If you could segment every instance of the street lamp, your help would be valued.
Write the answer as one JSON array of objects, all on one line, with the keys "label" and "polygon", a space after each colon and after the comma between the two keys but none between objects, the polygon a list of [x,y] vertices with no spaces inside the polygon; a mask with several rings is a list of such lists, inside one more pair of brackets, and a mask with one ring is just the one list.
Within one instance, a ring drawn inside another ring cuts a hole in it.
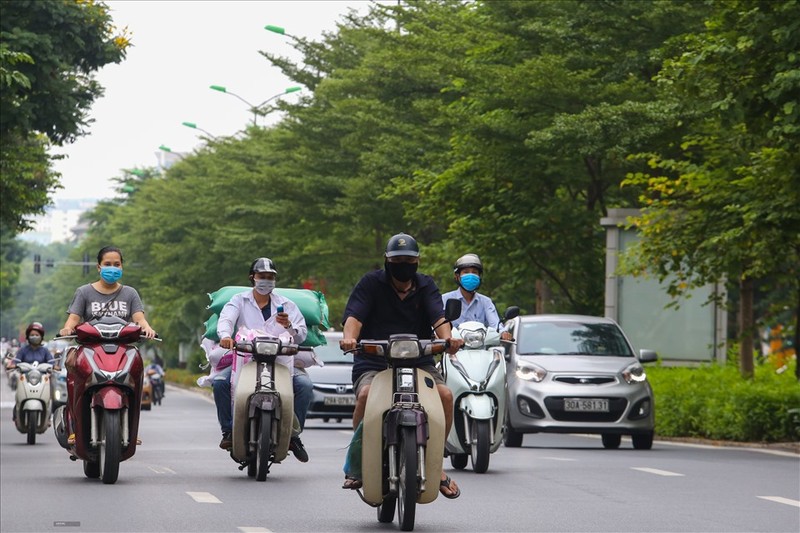
[{"label": "street lamp", "polygon": [[286,33],[285,28],[273,25],[266,25],[264,28],[265,30],[278,34],[290,37],[290,38],[294,38],[295,37],[291,35]]},{"label": "street lamp", "polygon": [[183,125],[190,128],[198,130],[204,133],[208,136],[214,139],[217,137],[206,130],[205,130],[197,126],[197,124],[192,122],[182,122],[182,126]]},{"label": "street lamp", "polygon": [[284,90],[283,92],[276,94],[257,105],[254,105],[237,94],[230,91],[224,86],[216,85],[211,85],[210,89],[227,94],[231,95],[248,105],[253,114],[253,125],[257,126],[257,118],[262,107],[273,99],[295,92],[300,91],[303,87],[296,86],[290,87]]}]

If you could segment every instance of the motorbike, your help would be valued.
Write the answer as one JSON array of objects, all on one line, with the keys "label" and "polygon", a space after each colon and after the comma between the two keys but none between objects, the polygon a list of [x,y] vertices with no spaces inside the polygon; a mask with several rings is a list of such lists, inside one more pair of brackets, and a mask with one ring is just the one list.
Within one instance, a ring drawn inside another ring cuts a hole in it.
[{"label": "motorbike", "polygon": [[[361,340],[356,348],[366,355],[386,358],[389,368],[378,373],[371,384],[363,420],[361,455],[362,488],[357,491],[364,502],[377,509],[378,522],[391,523],[394,519],[396,507],[400,530],[411,531],[414,527],[417,504],[431,503],[438,497],[442,468],[445,436],[445,415],[437,388],[431,375],[423,370],[412,366],[420,357],[444,353],[449,344],[445,340],[419,340],[416,335],[396,334],[385,340]],[[449,320],[460,315],[460,301],[450,300],[444,317]]]},{"label": "motorbike", "polygon": [[[454,401],[454,415],[453,424],[446,443],[446,450],[453,468],[464,469],[470,460],[475,473],[485,473],[489,468],[490,455],[500,447],[506,410],[506,363],[499,332],[490,330],[481,322],[467,321],[455,328],[453,336],[464,340],[464,346],[453,356],[442,358],[442,372],[446,383],[453,393]],[[505,312],[504,319],[508,320],[519,315],[519,307],[510,307]]]},{"label": "motorbike", "polygon": [[43,363],[35,362],[31,363],[23,362],[14,359],[18,376],[18,382],[15,395],[15,426],[20,433],[27,434],[27,443],[33,446],[36,442],[36,435],[45,432],[50,425],[51,400],[50,393],[50,376],[53,367],[51,363]]},{"label": "motorbike", "polygon": [[11,365],[12,361],[15,360],[16,354],[18,350],[18,346],[11,346],[8,350],[4,357],[3,362],[4,367],[8,380],[8,385],[12,390],[16,390],[18,382],[19,373],[15,367]]},{"label": "motorbike", "polygon": [[289,368],[276,360],[281,356],[292,356],[298,352],[298,345],[286,342],[277,337],[256,335],[247,340],[241,340],[237,335],[236,352],[237,357],[252,358],[237,371],[233,393],[233,417],[231,458],[240,465],[239,470],[247,469],[247,475],[259,481],[266,481],[272,464],[279,463],[286,458],[292,433],[294,414],[294,395],[292,379]]},{"label": "motorbike", "polygon": [[149,378],[152,388],[152,403],[155,405],[160,405],[164,394],[164,383],[162,374],[154,369],[147,370],[147,377]]},{"label": "motorbike", "polygon": [[[114,484],[118,479],[119,463],[133,457],[137,446],[143,379],[143,360],[135,343],[142,341],[142,329],[137,325],[114,316],[104,316],[80,324],[76,329],[76,334],[58,339],[73,339],[78,343],[75,359],[75,370],[68,379],[73,381],[68,399],[75,419],[71,420],[64,406],[54,416],[54,428],[59,444],[69,451],[71,461],[82,460],[85,477],[100,478],[104,484]],[[70,442],[68,436],[71,431],[75,436],[74,442]]]}]

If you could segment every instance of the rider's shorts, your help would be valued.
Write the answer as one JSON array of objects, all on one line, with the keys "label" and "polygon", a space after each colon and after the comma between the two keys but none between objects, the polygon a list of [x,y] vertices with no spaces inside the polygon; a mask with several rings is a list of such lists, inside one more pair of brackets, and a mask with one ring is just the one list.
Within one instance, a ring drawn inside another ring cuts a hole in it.
[{"label": "rider's shorts", "polygon": [[[361,374],[356,380],[354,384],[354,391],[357,398],[361,389],[366,386],[370,385],[374,378],[378,373],[380,371],[374,370],[369,370]],[[434,379],[434,381],[437,385],[446,383],[439,369],[432,365],[426,365],[419,368],[429,373]]]}]

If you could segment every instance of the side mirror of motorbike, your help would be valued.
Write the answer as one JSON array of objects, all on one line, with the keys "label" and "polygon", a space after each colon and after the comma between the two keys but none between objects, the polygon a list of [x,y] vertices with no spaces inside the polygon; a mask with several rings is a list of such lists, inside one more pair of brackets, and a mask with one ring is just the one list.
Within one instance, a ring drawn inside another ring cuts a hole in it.
[{"label": "side mirror of motorbike", "polygon": [[448,299],[445,305],[445,320],[452,323],[454,320],[458,319],[461,315],[461,311],[462,305],[460,300],[456,299]]},{"label": "side mirror of motorbike", "polygon": [[521,309],[517,306],[510,306],[505,310],[504,315],[504,321],[510,320],[519,316],[520,310]]}]

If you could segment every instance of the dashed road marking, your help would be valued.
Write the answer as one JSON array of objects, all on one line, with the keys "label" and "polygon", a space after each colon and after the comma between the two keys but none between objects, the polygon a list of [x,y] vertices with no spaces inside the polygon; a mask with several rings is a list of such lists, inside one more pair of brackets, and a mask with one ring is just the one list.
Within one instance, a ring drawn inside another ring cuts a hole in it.
[{"label": "dashed road marking", "polygon": [[239,526],[237,529],[243,533],[273,533],[269,529],[261,527],[257,527]]},{"label": "dashed road marking", "polygon": [[576,461],[578,460],[573,458],[555,457],[542,457],[542,459],[557,461]]},{"label": "dashed road marking", "polygon": [[200,503],[222,503],[220,500],[210,493],[206,492],[187,492],[187,494],[197,502]]},{"label": "dashed road marking", "polygon": [[171,474],[176,474],[176,472],[171,469],[167,467],[155,466],[148,466],[149,469],[155,473],[160,474],[166,473]]},{"label": "dashed road marking", "polygon": [[776,496],[757,496],[759,498],[775,502],[784,504],[789,505],[800,508],[800,501],[790,499]]},{"label": "dashed road marking", "polygon": [[639,467],[631,467],[632,469],[663,476],[684,476],[684,474],[677,473],[668,471],[651,468]]}]

